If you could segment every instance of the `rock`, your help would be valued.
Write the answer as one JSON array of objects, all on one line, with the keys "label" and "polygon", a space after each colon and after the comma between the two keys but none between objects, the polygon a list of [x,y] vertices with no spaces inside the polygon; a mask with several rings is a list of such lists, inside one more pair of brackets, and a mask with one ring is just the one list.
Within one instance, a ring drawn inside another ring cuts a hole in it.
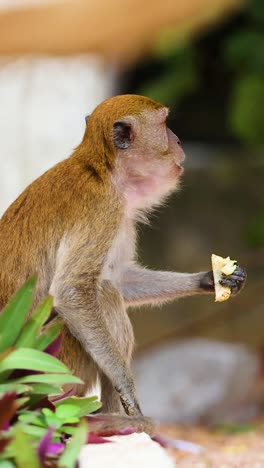
[{"label": "rock", "polygon": [[87,444],[82,450],[79,459],[80,468],[128,468],[132,467],[143,468],[173,468],[175,465],[164,449],[157,443],[151,440],[151,438],[145,433],[136,433],[126,436],[114,436],[107,438],[114,443],[96,444]]},{"label": "rock", "polygon": [[254,402],[254,397],[260,366],[258,356],[242,345],[236,345],[207,340],[191,339],[180,342],[171,342],[156,348],[139,357],[136,361],[134,368],[136,376],[139,400],[144,414],[164,422],[173,422],[194,423],[202,420],[208,422],[222,422],[226,420],[235,420],[250,416],[255,409]]}]

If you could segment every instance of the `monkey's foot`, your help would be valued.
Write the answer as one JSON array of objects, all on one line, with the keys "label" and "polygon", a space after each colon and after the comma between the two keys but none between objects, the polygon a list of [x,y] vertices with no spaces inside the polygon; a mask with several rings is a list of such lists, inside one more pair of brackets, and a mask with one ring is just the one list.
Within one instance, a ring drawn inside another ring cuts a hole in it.
[{"label": "monkey's foot", "polygon": [[155,435],[157,432],[157,427],[155,421],[148,417],[142,416],[134,416],[122,415],[115,413],[112,414],[108,413],[100,413],[95,416],[87,416],[88,421],[89,425],[89,432],[102,436],[116,435],[119,433],[124,433],[124,431],[137,432],[145,432],[151,435]]}]

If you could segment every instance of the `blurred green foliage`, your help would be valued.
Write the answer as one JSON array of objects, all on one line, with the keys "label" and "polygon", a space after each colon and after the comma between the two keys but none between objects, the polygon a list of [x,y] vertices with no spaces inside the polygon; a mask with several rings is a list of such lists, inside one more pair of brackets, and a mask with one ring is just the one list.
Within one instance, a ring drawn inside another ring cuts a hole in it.
[{"label": "blurred green foliage", "polygon": [[162,102],[168,105],[172,102],[177,102],[184,96],[194,91],[198,85],[198,71],[194,60],[192,47],[186,47],[179,49],[177,48],[172,50],[168,47],[167,53],[164,53],[164,48],[160,52],[160,56],[164,62],[164,72],[158,77],[145,85],[139,90],[139,94],[151,96],[155,100]]},{"label": "blurred green foliage", "polygon": [[[220,74],[228,77],[228,83],[223,82],[223,86],[228,88],[225,97],[227,101],[225,120],[226,126],[231,134],[243,144],[247,144],[256,147],[264,147],[264,0],[249,0],[246,5],[244,11],[240,13],[240,20],[229,28],[225,29],[220,37],[220,58],[217,57],[219,69],[224,72]],[[159,75],[146,81],[137,91],[167,104],[177,108],[185,97],[193,96],[200,91],[203,85],[203,79],[200,64],[206,61],[204,50],[191,41],[180,45],[177,32],[162,35],[156,49],[156,55],[161,65]],[[208,68],[213,57],[208,57]],[[213,77],[217,81],[217,74]]]},{"label": "blurred green foliage", "polygon": [[264,219],[263,214],[264,210],[261,210],[258,214],[250,223],[247,232],[247,241],[249,246],[253,248],[262,248],[264,245]]}]

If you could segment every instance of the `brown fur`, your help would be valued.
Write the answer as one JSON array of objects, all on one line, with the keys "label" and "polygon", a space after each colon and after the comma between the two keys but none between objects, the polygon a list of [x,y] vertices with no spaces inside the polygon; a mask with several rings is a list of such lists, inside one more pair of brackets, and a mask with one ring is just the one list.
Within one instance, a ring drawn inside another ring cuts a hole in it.
[{"label": "brown fur", "polygon": [[[60,357],[85,383],[83,387],[75,391],[81,395],[94,382],[100,364],[96,357],[96,353],[100,354],[99,362],[104,361],[104,353],[111,354],[109,360],[110,366],[116,367],[114,384],[110,383],[113,369],[100,371],[103,380],[102,399],[105,410],[120,411],[120,397],[128,414],[140,413],[139,406],[136,399],[133,380],[129,367],[133,346],[133,334],[130,322],[124,308],[122,297],[106,282],[101,284],[99,279],[104,260],[119,226],[123,208],[118,195],[110,182],[110,173],[115,163],[116,151],[113,145],[111,132],[115,121],[129,114],[139,116],[143,109],[160,109],[162,106],[144,97],[118,96],[101,104],[90,117],[83,140],[72,156],[58,164],[31,184],[10,207],[0,221],[0,309],[6,304],[12,294],[32,275],[37,271],[39,276],[35,303],[48,294],[51,288],[55,298],[55,308],[65,321],[68,328],[64,329]],[[84,343],[79,331],[81,327],[85,336],[87,327],[94,340],[92,358],[89,352],[89,343]],[[64,249],[63,242],[67,253],[60,256],[60,249]],[[104,304],[101,314],[100,303]],[[72,322],[76,322],[76,326],[72,327]]]},{"label": "brown fur", "polygon": [[[180,297],[214,290],[212,275],[203,273],[184,273],[151,271],[135,264],[135,221],[142,218],[142,213],[160,203],[162,199],[175,189],[182,171],[181,163],[185,157],[177,138],[166,126],[167,108],[145,97],[125,95],[112,98],[99,105],[89,118],[83,140],[72,156],[58,164],[30,185],[10,207],[0,221],[0,309],[5,305],[11,296],[29,277],[38,271],[38,280],[35,304],[49,293],[53,294],[55,311],[64,322],[60,357],[84,383],[75,387],[75,394],[82,395],[100,378],[102,390],[103,412],[121,413],[121,406],[132,419],[111,417],[111,424],[119,428],[123,425],[135,426],[140,430],[153,431],[153,425],[148,418],[143,418],[138,402],[130,364],[134,341],[132,326],[127,314],[127,307],[150,303],[161,303]],[[245,272],[239,269],[226,279],[237,293],[245,279]]]}]

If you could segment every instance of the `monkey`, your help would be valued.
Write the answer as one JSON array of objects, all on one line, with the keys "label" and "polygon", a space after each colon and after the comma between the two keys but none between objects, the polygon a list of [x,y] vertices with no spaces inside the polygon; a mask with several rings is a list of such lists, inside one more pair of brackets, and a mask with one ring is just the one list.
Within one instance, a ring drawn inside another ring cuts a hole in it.
[{"label": "monkey", "polygon": [[[54,297],[54,315],[63,320],[62,340],[59,357],[84,383],[73,388],[75,395],[83,396],[99,378],[101,385],[102,411],[107,414],[117,414],[122,423],[152,433],[155,427],[150,418],[143,416],[137,396],[131,366],[134,338],[132,326],[127,312],[128,308],[145,304],[161,304],[181,297],[214,292],[213,272],[186,273],[151,271],[138,264],[136,259],[137,223],[146,221],[148,214],[178,188],[184,170],[182,165],[185,155],[179,139],[167,126],[168,108],[150,98],[134,95],[120,95],[109,98],[97,106],[86,121],[86,127],[82,141],[70,157],[60,162],[29,185],[7,210],[0,221],[0,309],[5,305],[16,290],[32,275],[37,271],[38,277],[34,302],[36,304],[49,293]],[[233,274],[222,278],[222,284],[230,286],[233,295],[240,291],[246,280],[246,271],[238,265]]]}]

